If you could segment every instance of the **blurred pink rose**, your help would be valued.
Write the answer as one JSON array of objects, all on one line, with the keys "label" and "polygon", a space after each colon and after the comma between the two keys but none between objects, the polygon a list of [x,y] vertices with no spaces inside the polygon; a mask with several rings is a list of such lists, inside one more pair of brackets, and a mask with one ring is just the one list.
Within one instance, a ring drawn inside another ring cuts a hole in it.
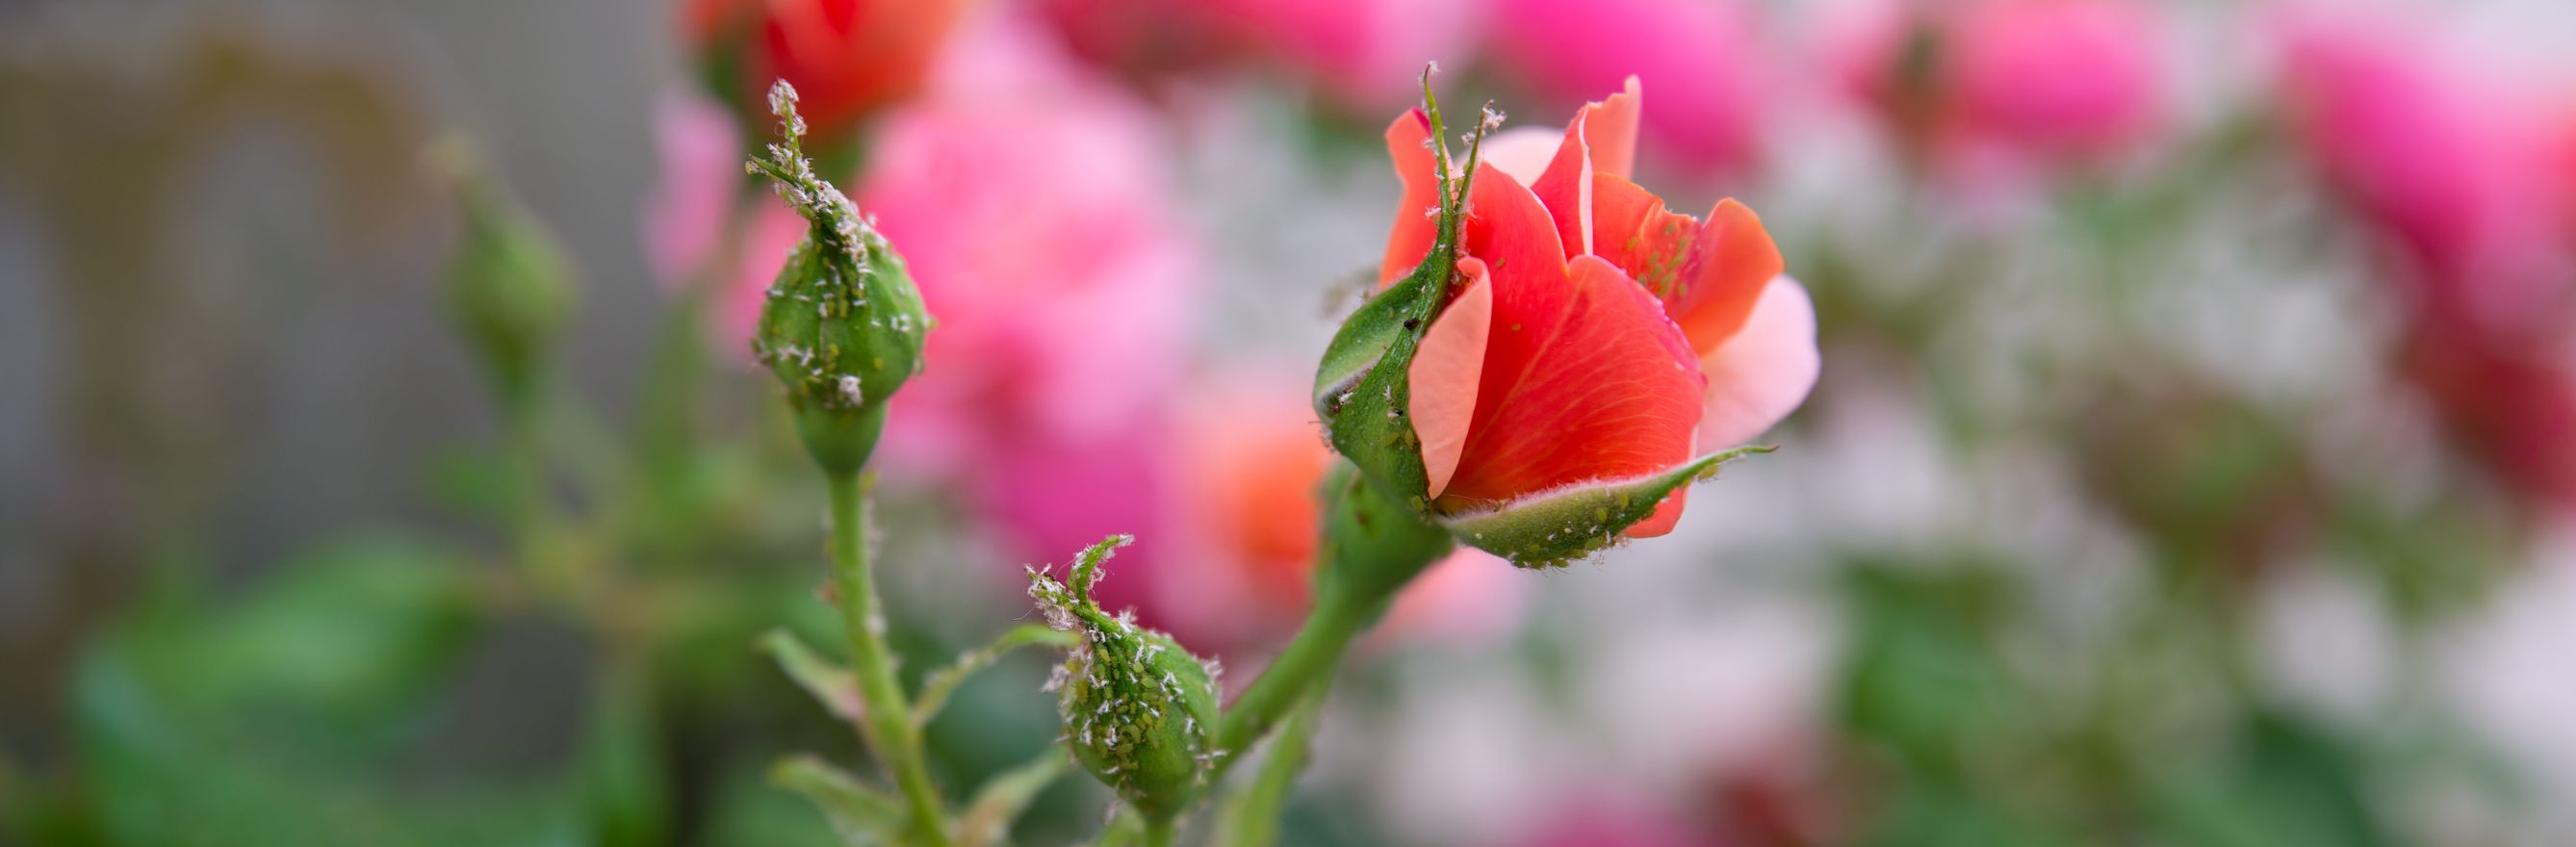
[{"label": "blurred pink rose", "polygon": [[1267,54],[1347,107],[1365,115],[1411,106],[1419,99],[1419,75],[1427,63],[1441,59],[1464,65],[1477,26],[1484,20],[1486,0],[1213,0],[1213,4],[1229,8],[1240,26],[1264,43]]},{"label": "blurred pink rose", "polygon": [[[1307,396],[1308,380],[1285,369],[1267,376],[1237,373],[1207,378],[1177,395],[1181,433],[1167,453],[1176,470],[1171,525],[1183,566],[1158,572],[1151,602],[1180,639],[1195,650],[1224,654],[1247,648],[1275,646],[1297,628],[1307,612],[1322,509],[1316,496],[1332,463]],[[1507,631],[1519,620],[1524,576],[1496,557],[1463,548],[1424,573],[1400,595],[1371,639],[1484,641]]]},{"label": "blurred pink rose", "polygon": [[[729,112],[706,95],[689,89],[666,92],[656,107],[655,125],[660,164],[659,181],[642,202],[641,238],[648,265],[665,289],[676,291],[698,284],[717,287],[707,305],[709,329],[726,358],[748,363],[749,339],[763,302],[762,295],[804,233],[805,223],[788,207],[760,196],[744,197],[744,145]],[[737,203],[744,207],[738,241],[728,245],[725,229]]]},{"label": "blurred pink rose", "polygon": [[1686,817],[1629,798],[1607,797],[1583,797],[1578,793],[1517,842],[1518,847],[1717,847],[1723,843],[1698,830]]},{"label": "blurred pink rose", "polygon": [[2324,176],[2358,215],[2394,241],[2420,296],[2420,305],[2493,329],[2547,315],[2553,324],[2537,332],[2555,335],[2576,282],[2570,282],[2571,180],[2549,177],[2559,166],[2558,112],[2531,105],[2548,100],[2514,81],[2461,66],[2410,27],[2319,15],[2289,22],[2284,82],[2305,146]]},{"label": "blurred pink rose", "polygon": [[944,481],[1001,524],[1028,562],[1055,561],[1110,532],[1139,536],[1102,589],[1106,604],[1133,602],[1168,542],[1160,520],[1166,483],[1157,460],[1168,430],[1162,414],[1185,355],[1183,332],[1202,273],[1194,242],[1177,215],[1166,168],[1173,155],[1143,107],[1073,65],[1019,21],[996,16],[966,33],[937,69],[924,96],[887,112],[853,196],[905,258],[937,325],[927,340],[925,372],[895,397],[879,462],[895,476]]},{"label": "blurred pink rose", "polygon": [[1872,3],[1832,27],[1827,54],[1843,84],[1878,113],[1910,154],[1952,176],[1982,176],[2092,160],[2130,148],[2153,134],[2163,114],[2162,24],[2147,5],[2129,0],[1967,0],[1936,4]]},{"label": "blurred pink rose", "polygon": [[2576,179],[2568,178],[2566,110],[2533,106],[2556,101],[2534,86],[2461,61],[2423,28],[2399,22],[2317,14],[2286,21],[2283,81],[2304,146],[2323,177],[2367,228],[2382,238],[2383,275],[2400,286],[2404,327],[2395,367],[2432,404],[2449,436],[2512,487],[2544,503],[2576,504],[2576,346],[2566,341],[2576,329]]},{"label": "blurred pink rose", "polygon": [[1497,0],[1489,25],[1498,65],[1530,88],[1569,107],[1619,88],[1633,74],[1656,103],[1643,117],[1645,139],[1657,148],[1656,159],[1694,168],[1723,168],[1742,164],[1756,151],[1757,124],[1773,84],[1752,4],[1738,0]]},{"label": "blurred pink rose", "polygon": [[1037,0],[1038,10],[1076,54],[1134,77],[1149,79],[1171,75],[1264,64],[1277,66],[1342,105],[1366,113],[1409,105],[1419,96],[1416,80],[1426,61],[1464,59],[1487,0]]}]

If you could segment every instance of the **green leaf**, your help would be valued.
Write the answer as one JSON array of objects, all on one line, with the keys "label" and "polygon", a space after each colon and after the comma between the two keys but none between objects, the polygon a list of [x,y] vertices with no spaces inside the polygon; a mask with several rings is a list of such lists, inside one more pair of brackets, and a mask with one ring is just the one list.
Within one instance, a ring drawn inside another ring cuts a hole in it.
[{"label": "green leaf", "polygon": [[864,703],[859,697],[856,679],[852,672],[815,652],[792,634],[782,629],[770,631],[760,643],[791,678],[835,714],[854,723],[864,719]]},{"label": "green leaf", "polygon": [[1006,843],[1009,826],[1045,788],[1065,772],[1070,762],[1070,754],[1059,745],[1049,747],[1045,753],[1025,764],[990,777],[962,814],[960,847],[995,847]]},{"label": "green leaf", "polygon": [[935,719],[955,689],[974,674],[992,665],[1009,652],[1023,646],[1044,645],[1069,650],[1075,646],[1074,635],[1042,625],[1028,624],[1013,628],[983,647],[962,653],[951,664],[932,673],[926,678],[913,708],[913,719],[916,725],[925,727]]},{"label": "green leaf", "polygon": [[773,767],[770,780],[777,786],[803,795],[821,811],[846,843],[853,845],[888,843],[905,830],[906,814],[901,803],[890,795],[866,786],[849,774],[810,754],[799,754],[782,760]]},{"label": "green leaf", "polygon": [[1489,510],[1451,516],[1442,522],[1460,542],[1498,555],[1523,568],[1558,567],[1623,541],[1626,529],[1649,516],[1667,495],[1684,485],[1713,478],[1720,464],[1747,454],[1771,452],[1772,447],[1744,447],[1700,458],[1660,473],[1624,480],[1610,480],[1573,485],[1520,498]]}]

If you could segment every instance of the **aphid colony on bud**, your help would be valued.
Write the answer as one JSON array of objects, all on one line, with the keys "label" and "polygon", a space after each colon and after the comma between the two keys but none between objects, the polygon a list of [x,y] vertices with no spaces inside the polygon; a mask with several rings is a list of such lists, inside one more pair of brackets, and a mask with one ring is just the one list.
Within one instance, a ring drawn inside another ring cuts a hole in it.
[{"label": "aphid colony on bud", "polygon": [[1203,785],[1206,766],[1212,759],[1207,731],[1213,727],[1218,699],[1215,668],[1191,655],[1165,634],[1135,625],[1132,610],[1113,616],[1100,609],[1089,594],[1102,576],[1101,563],[1134,539],[1120,534],[1078,553],[1064,583],[1051,578],[1046,569],[1031,568],[1029,593],[1052,627],[1082,636],[1046,685],[1058,695],[1064,735],[1077,761],[1120,794],[1121,798],[1148,816],[1168,816],[1184,808]]},{"label": "aphid colony on bud", "polygon": [[795,90],[783,81],[773,88],[768,101],[781,123],[782,139],[748,161],[747,170],[771,178],[777,194],[810,223],[808,231],[769,289],[751,351],[787,388],[807,447],[828,467],[855,471],[872,449],[883,422],[884,403],[904,381],[920,371],[925,332],[934,325],[904,264],[874,224],[833,183],[818,177],[799,147],[805,124],[797,115]]}]

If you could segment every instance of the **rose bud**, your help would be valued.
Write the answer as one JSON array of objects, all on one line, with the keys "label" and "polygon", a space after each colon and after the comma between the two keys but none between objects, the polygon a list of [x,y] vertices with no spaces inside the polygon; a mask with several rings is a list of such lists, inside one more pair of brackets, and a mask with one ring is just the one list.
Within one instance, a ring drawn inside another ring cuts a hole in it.
[{"label": "rose bud", "polygon": [[802,441],[827,473],[852,473],[866,462],[884,425],[886,400],[920,368],[924,336],[933,324],[900,256],[839,189],[816,175],[799,148],[805,125],[795,112],[795,88],[781,80],[769,94],[772,110],[782,122],[783,140],[749,162],[749,171],[771,177],[777,190],[808,223],[808,231],[768,290],[752,343],[754,357],[786,385]]},{"label": "rose bud", "polygon": [[452,182],[461,214],[463,239],[447,270],[447,286],[452,310],[504,398],[515,404],[527,400],[572,308],[575,294],[566,260],[554,237],[485,175],[474,154],[462,139],[447,139],[430,151],[431,162]]},{"label": "rose bud", "polygon": [[1452,174],[1435,111],[1400,116],[1385,136],[1405,189],[1380,275],[1388,286],[1345,325],[1319,374],[1316,404],[1337,449],[1391,494],[1409,499],[1463,541],[1527,567],[1555,566],[1628,538],[1662,535],[1680,518],[1686,485],[1745,449],[1691,460],[1697,443],[1735,444],[1763,432],[1800,404],[1819,373],[1811,306],[1752,210],[1731,199],[1719,202],[1705,220],[1667,210],[1661,200],[1631,181],[1640,107],[1637,81],[1631,77],[1624,92],[1582,108],[1560,139],[1521,130],[1495,137],[1488,162],[1472,146],[1465,174]]},{"label": "rose bud", "polygon": [[1150,820],[1167,820],[1184,810],[1202,786],[1217,712],[1216,673],[1164,633],[1134,625],[1132,611],[1111,617],[1090,596],[1102,575],[1100,564],[1134,538],[1115,535],[1079,553],[1064,582],[1057,582],[1040,569],[1031,569],[1030,594],[1053,627],[1082,636],[1047,686],[1058,694],[1065,738],[1077,761]]}]

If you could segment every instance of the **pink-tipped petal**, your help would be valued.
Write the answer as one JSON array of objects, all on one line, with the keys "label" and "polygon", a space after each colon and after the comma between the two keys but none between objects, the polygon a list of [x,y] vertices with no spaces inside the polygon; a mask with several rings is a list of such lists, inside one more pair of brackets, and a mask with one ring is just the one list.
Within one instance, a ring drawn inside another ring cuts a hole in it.
[{"label": "pink-tipped petal", "polygon": [[1430,138],[1428,117],[1417,108],[1398,117],[1386,130],[1385,137],[1394,168],[1405,186],[1381,266],[1380,281],[1381,286],[1409,274],[1429,252],[1438,232],[1433,210],[1440,204],[1436,159],[1427,145]]},{"label": "pink-tipped petal", "polygon": [[1459,464],[1473,416],[1486,351],[1493,308],[1493,291],[1486,262],[1472,257],[1458,261],[1458,270],[1467,277],[1466,288],[1429,327],[1408,370],[1409,401],[1408,412],[1420,441],[1430,497],[1438,498],[1446,489]]},{"label": "pink-tipped petal", "polygon": [[1699,434],[1700,442],[1722,448],[1749,442],[1790,414],[1805,400],[1821,373],[1813,304],[1801,285],[1786,275],[1775,278],[1766,285],[1742,328],[1700,360],[1708,381],[1707,406]]},{"label": "pink-tipped petal", "polygon": [[1560,133],[1541,127],[1518,127],[1495,134],[1484,141],[1481,156],[1483,162],[1492,164],[1524,185],[1533,185],[1540,179],[1557,153],[1562,140]]}]

